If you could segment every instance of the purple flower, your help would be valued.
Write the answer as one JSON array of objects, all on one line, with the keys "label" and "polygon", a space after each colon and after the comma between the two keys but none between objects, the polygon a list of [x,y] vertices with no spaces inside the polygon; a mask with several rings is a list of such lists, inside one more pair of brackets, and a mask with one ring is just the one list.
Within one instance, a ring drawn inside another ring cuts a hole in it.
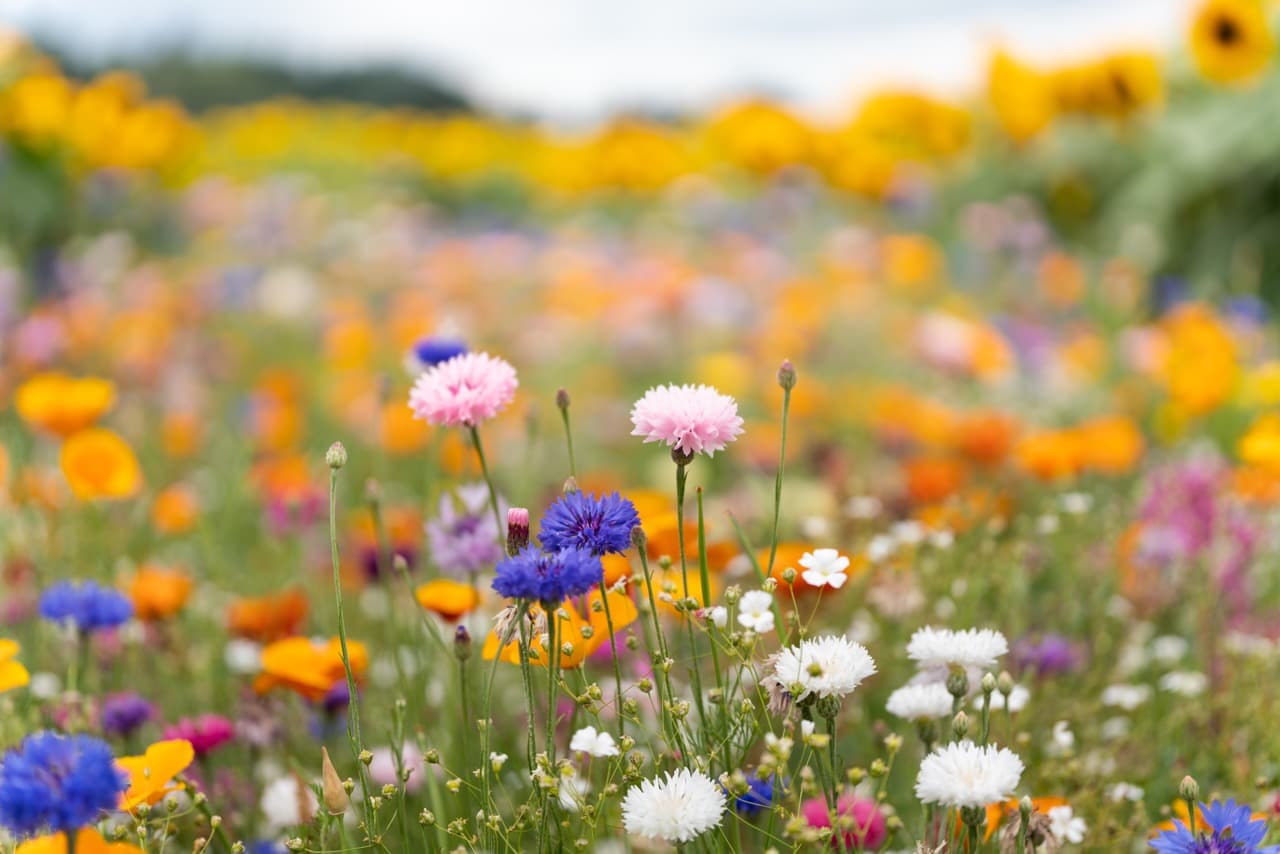
[{"label": "purple flower", "polygon": [[78,583],[63,581],[55,584],[45,590],[40,597],[39,612],[42,617],[53,622],[73,624],[80,633],[89,633],[104,629],[117,627],[130,619],[135,611],[129,599],[119,592],[90,580]]},{"label": "purple flower", "polygon": [[104,734],[109,736],[128,737],[144,724],[153,718],[156,709],[150,702],[136,693],[128,692],[110,695],[103,700],[99,713],[100,723]]},{"label": "purple flower", "polygon": [[163,735],[167,739],[182,739],[191,743],[197,757],[203,757],[235,737],[235,725],[227,718],[214,714],[205,714],[194,718],[184,718],[165,728]]},{"label": "purple flower", "polygon": [[558,607],[565,598],[583,594],[602,581],[603,569],[599,556],[582,549],[568,548],[558,552],[547,553],[530,546],[498,564],[492,588],[504,597],[541,602],[548,608]]},{"label": "purple flower", "polygon": [[5,754],[0,764],[0,824],[16,835],[30,836],[43,831],[73,833],[117,807],[120,796],[128,786],[128,777],[116,764],[110,748],[104,741],[85,735],[66,736],[43,730],[29,736],[16,748]]},{"label": "purple flower", "polygon": [[419,372],[469,352],[465,342],[453,339],[428,336],[420,339],[415,343],[410,354],[413,365]]},{"label": "purple flower", "polygon": [[447,494],[441,497],[439,515],[426,523],[426,530],[432,558],[441,571],[464,577],[493,565],[504,556],[499,533],[491,512],[487,509],[488,493],[485,484],[474,484],[457,488],[456,493],[464,509],[460,512],[453,497]]},{"label": "purple flower", "polygon": [[558,498],[547,510],[541,522],[539,539],[544,549],[555,552],[570,548],[584,549],[598,555],[624,553],[631,544],[631,532],[640,522],[638,513],[632,502],[616,493],[599,496],[578,492],[572,492]]},{"label": "purple flower", "polygon": [[1042,635],[1024,637],[1015,642],[1012,650],[1014,662],[1019,669],[1025,671],[1033,671],[1042,676],[1069,672],[1078,668],[1082,657],[1077,645],[1064,636],[1054,633],[1048,633]]},{"label": "purple flower", "polygon": [[1228,800],[1200,805],[1204,819],[1203,826],[1199,825],[1195,834],[1181,821],[1175,821],[1175,829],[1164,831],[1147,844],[1161,854],[1278,854],[1280,846],[1260,846],[1268,831],[1265,820],[1252,820],[1252,810],[1247,805]]}]

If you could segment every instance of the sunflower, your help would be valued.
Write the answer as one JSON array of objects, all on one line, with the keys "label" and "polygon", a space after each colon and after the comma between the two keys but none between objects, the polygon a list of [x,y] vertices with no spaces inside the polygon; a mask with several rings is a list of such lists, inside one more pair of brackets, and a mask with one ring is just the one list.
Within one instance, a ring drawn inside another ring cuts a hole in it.
[{"label": "sunflower", "polygon": [[1268,63],[1275,48],[1274,41],[1261,0],[1207,0],[1198,10],[1193,19],[1189,36],[1192,55],[1201,72],[1206,78],[1219,83],[1235,83],[1251,79]]}]

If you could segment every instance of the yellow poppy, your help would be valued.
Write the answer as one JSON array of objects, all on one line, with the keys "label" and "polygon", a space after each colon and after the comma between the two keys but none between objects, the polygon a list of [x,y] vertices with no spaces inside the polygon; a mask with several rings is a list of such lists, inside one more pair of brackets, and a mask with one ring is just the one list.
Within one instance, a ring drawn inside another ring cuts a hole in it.
[{"label": "yellow poppy", "polygon": [[104,428],[91,428],[73,435],[62,446],[60,460],[63,473],[74,494],[82,500],[130,498],[142,487],[142,474],[138,461],[129,445],[117,434]]},{"label": "yellow poppy", "polygon": [[[336,637],[320,644],[304,637],[291,637],[274,642],[263,649],[261,659],[262,671],[254,682],[254,689],[261,694],[280,686],[288,688],[311,701],[319,701],[336,684],[345,678],[345,668],[341,655],[341,643]],[[351,670],[356,679],[362,678],[368,664],[368,652],[361,642],[348,640],[347,645]]]},{"label": "yellow poppy", "polygon": [[18,388],[15,395],[15,406],[21,418],[33,428],[65,438],[91,426],[111,408],[115,398],[115,385],[108,380],[93,378],[75,378],[59,373],[43,373],[29,379]]},{"label": "yellow poppy", "polygon": [[183,739],[174,739],[156,743],[149,746],[143,755],[122,757],[116,762],[129,776],[129,788],[121,795],[120,810],[131,812],[143,803],[155,804],[166,794],[179,787],[172,779],[185,770],[196,757],[191,743]]},{"label": "yellow poppy", "polygon": [[16,688],[26,686],[29,682],[29,673],[23,664],[15,659],[20,649],[20,645],[15,641],[8,639],[0,639],[0,693]]},{"label": "yellow poppy", "polygon": [[1253,79],[1267,64],[1276,48],[1262,0],[1208,0],[1198,8],[1193,18],[1189,36],[1191,53],[1200,71],[1206,78],[1219,83],[1236,83]]},{"label": "yellow poppy", "polygon": [[421,607],[434,613],[449,621],[454,621],[473,610],[480,601],[480,597],[476,590],[469,584],[448,579],[435,579],[419,586],[415,592],[415,597]]}]

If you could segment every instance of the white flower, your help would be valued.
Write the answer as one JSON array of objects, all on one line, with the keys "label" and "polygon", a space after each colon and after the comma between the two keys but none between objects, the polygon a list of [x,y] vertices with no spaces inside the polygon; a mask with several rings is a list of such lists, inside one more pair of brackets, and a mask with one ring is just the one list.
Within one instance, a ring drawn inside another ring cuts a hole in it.
[{"label": "white flower", "polygon": [[801,733],[803,738],[807,738],[813,735],[816,730],[816,725],[814,721],[810,720],[803,720],[801,723]]},{"label": "white flower", "polygon": [[316,798],[310,786],[306,785],[295,775],[290,774],[276,778],[263,788],[259,805],[268,826],[274,829],[281,829],[308,822],[315,813],[318,806]]},{"label": "white flower", "polygon": [[1092,505],[1093,501],[1092,496],[1085,493],[1075,492],[1061,494],[1059,501],[1060,505],[1064,511],[1072,515],[1083,515],[1088,512]]},{"label": "white flower", "polygon": [[1117,740],[1125,737],[1129,734],[1131,727],[1129,719],[1122,716],[1117,716],[1106,719],[1100,728],[1100,735],[1105,740]]},{"label": "white flower", "polygon": [[1144,796],[1144,791],[1141,787],[1125,782],[1119,782],[1112,785],[1107,791],[1107,798],[1113,802],[1129,801],[1134,802],[1140,801]]},{"label": "white flower", "polygon": [[1008,652],[1007,640],[1000,632],[989,629],[970,629],[961,631],[923,627],[914,633],[908,644],[907,653],[924,670],[958,667],[985,670],[994,666],[998,658]]},{"label": "white flower", "polygon": [[924,527],[920,522],[913,520],[907,520],[893,523],[890,532],[891,536],[900,544],[906,546],[915,546],[920,544],[923,540],[926,532]]},{"label": "white flower", "polygon": [[766,591],[755,590],[743,594],[739,601],[738,622],[743,626],[760,634],[766,634],[774,629],[774,617],[772,609],[773,599],[772,595]]},{"label": "white flower", "polygon": [[1055,533],[1059,530],[1059,520],[1057,516],[1053,514],[1044,514],[1037,519],[1036,526],[1037,532],[1043,535],[1051,535]]},{"label": "white flower", "polygon": [[943,529],[933,532],[929,537],[930,544],[935,548],[941,550],[948,550],[954,543],[955,537],[952,531]]},{"label": "white flower", "polygon": [[1207,687],[1208,681],[1206,674],[1190,671],[1174,671],[1164,675],[1159,681],[1160,689],[1186,697],[1193,697],[1202,694]]},{"label": "white flower", "polygon": [[895,690],[890,696],[885,706],[889,713],[901,719],[913,721],[942,718],[950,716],[953,710],[953,698],[943,682],[929,682],[922,684],[910,684]]},{"label": "white flower", "polygon": [[[1012,715],[1022,711],[1030,700],[1030,691],[1023,685],[1014,685],[1007,699],[1008,710]],[[992,693],[990,700],[992,710],[1003,710],[1006,705],[1006,696],[1002,693],[997,691]],[[977,698],[978,707],[981,708],[981,698]]]},{"label": "white flower", "polygon": [[612,736],[608,732],[597,731],[595,727],[589,726],[579,729],[572,737],[569,747],[571,751],[585,753],[597,758],[619,755],[619,750]]},{"label": "white flower", "polygon": [[1169,664],[1182,660],[1188,653],[1190,644],[1186,639],[1175,635],[1166,635],[1155,638],[1151,643],[1151,655],[1157,661]]},{"label": "white flower", "polygon": [[1077,844],[1082,842],[1087,831],[1087,823],[1082,819],[1075,816],[1072,807],[1068,805],[1051,807],[1048,811],[1048,817],[1050,821],[1050,831],[1056,840]]},{"label": "white flower", "polygon": [[1075,737],[1069,726],[1068,721],[1060,720],[1054,724],[1051,737],[1050,752],[1056,755],[1062,755],[1072,750],[1075,745]]},{"label": "white flower", "polygon": [[499,773],[509,758],[507,754],[503,753],[491,752],[489,755],[490,766],[495,774]]},{"label": "white flower", "polygon": [[1018,784],[1024,768],[1022,761],[1011,751],[990,745],[980,747],[967,740],[944,745],[924,758],[917,777],[915,792],[918,799],[926,804],[941,804],[954,807],[984,807],[988,804],[1009,799]]},{"label": "white flower", "polygon": [[623,798],[622,807],[623,824],[626,832],[671,842],[685,843],[720,824],[722,815],[727,806],[727,798],[720,785],[703,773],[681,768],[661,778],[646,780],[631,788]]},{"label": "white flower", "polygon": [[558,799],[562,808],[569,812],[577,813],[591,788],[590,782],[580,777],[575,769],[569,767],[561,772],[558,787]]},{"label": "white flower", "polygon": [[846,571],[850,564],[849,558],[841,555],[835,548],[821,548],[811,552],[806,552],[800,559],[798,564],[805,569],[801,574],[805,582],[815,587],[829,586],[836,589],[840,588],[848,579]]},{"label": "white flower", "polygon": [[774,680],[785,690],[791,693],[794,702],[800,702],[812,696],[840,698],[850,693],[864,680],[876,672],[876,666],[868,651],[861,645],[842,636],[829,636],[802,641],[799,645],[783,649],[774,656]]},{"label": "white flower", "polygon": [[822,539],[829,536],[831,527],[829,522],[826,518],[819,516],[809,516],[802,520],[801,526],[805,536],[810,539]]},{"label": "white flower", "polygon": [[879,498],[874,496],[862,495],[851,497],[848,501],[845,508],[847,515],[854,519],[863,520],[873,519],[883,511],[883,505]]},{"label": "white flower", "polygon": [[238,675],[257,674],[261,669],[261,646],[256,642],[245,639],[230,639],[224,649],[224,660],[229,670]]},{"label": "white flower", "polygon": [[866,557],[874,563],[882,562],[893,554],[896,549],[897,543],[893,537],[882,534],[877,534],[871,538],[866,548]]},{"label": "white flower", "polygon": [[1145,685],[1113,684],[1105,688],[1101,695],[1101,701],[1105,706],[1118,707],[1128,711],[1132,711],[1147,701],[1152,693],[1150,687]]},{"label": "white flower", "polygon": [[31,674],[29,682],[29,691],[34,698],[41,700],[50,700],[61,693],[61,680],[57,675],[49,672],[36,672]]},{"label": "white flower", "polygon": [[709,622],[722,629],[727,625],[728,617],[728,610],[723,606],[713,606],[712,608],[704,609],[702,613],[703,617]]}]

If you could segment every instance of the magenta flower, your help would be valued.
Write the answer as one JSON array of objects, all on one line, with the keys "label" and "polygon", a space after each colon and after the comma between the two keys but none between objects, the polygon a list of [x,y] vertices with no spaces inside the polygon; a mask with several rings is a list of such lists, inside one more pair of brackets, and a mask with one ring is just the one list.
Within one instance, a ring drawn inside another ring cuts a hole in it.
[{"label": "magenta flower", "polygon": [[467,353],[452,358],[429,369],[418,378],[410,392],[409,405],[415,417],[434,425],[473,427],[493,417],[512,401],[518,382],[515,370],[508,362],[485,353]]},{"label": "magenta flower", "polygon": [[743,419],[738,416],[736,400],[705,385],[668,385],[651,388],[633,407],[631,418],[635,428],[631,435],[644,437],[645,442],[664,442],[675,451],[688,455],[704,452],[711,457],[742,433]]},{"label": "magenta flower", "polygon": [[193,718],[183,718],[176,723],[165,728],[163,735],[165,739],[184,739],[191,743],[197,756],[205,756],[223,744],[233,739],[235,735],[235,726],[228,718],[214,714],[206,714]]}]

